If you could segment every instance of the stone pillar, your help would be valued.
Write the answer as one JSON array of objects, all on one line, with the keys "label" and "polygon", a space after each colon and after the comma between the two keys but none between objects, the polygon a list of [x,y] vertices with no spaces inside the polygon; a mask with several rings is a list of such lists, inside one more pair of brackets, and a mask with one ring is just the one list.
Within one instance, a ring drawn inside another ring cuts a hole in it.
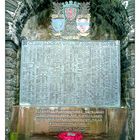
[{"label": "stone pillar", "polygon": [[124,0],[125,4],[125,7],[127,11],[128,15],[128,17],[130,25],[129,32],[127,36],[126,43],[126,44],[122,50],[121,52],[122,60],[121,58],[122,76],[122,94],[123,100],[128,109],[128,120],[127,124],[128,124],[127,136],[127,140],[134,140],[135,128],[134,126],[135,122],[135,110],[134,106],[135,102],[135,29],[135,1],[133,0]]},{"label": "stone pillar", "polygon": [[11,112],[12,106],[16,104],[17,92],[17,48],[16,44],[11,41],[6,41],[5,56],[6,54],[5,59],[5,74],[6,78],[5,83],[5,122],[6,134],[10,133],[9,132],[10,120],[11,116]]},{"label": "stone pillar", "polygon": [[133,0],[128,0],[128,6],[127,10],[130,23],[131,27],[130,26],[130,31],[128,35],[129,43],[127,48],[126,49],[127,53],[128,51],[128,57],[130,58],[128,58],[131,64],[130,65],[129,70],[128,68],[129,76],[127,80],[127,82],[128,96],[127,105],[129,109],[128,116],[128,129],[129,127],[128,136],[128,140],[134,140],[135,128],[135,113],[134,108],[135,110],[134,106],[135,102],[134,103],[135,99],[135,42],[134,44],[135,36],[135,1]]},{"label": "stone pillar", "polygon": [[135,45],[134,43],[130,43],[126,49],[126,50],[128,57],[130,65],[127,69],[128,77],[127,76],[126,87],[126,92],[127,94],[126,101],[129,112],[128,110],[128,129],[129,127],[128,131],[129,129],[128,134],[128,140],[134,140],[135,128],[134,122],[135,118],[135,113],[134,108],[135,110],[134,106],[135,102],[135,54],[134,56],[135,52],[134,53],[135,49]]}]

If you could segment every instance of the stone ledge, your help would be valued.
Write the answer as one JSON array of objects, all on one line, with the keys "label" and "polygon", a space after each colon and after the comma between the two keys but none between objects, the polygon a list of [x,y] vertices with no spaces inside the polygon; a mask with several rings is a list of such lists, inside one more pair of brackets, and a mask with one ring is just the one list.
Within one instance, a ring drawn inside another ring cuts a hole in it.
[{"label": "stone ledge", "polygon": [[[94,135],[104,133],[110,136],[114,136],[116,138],[112,140],[119,140],[120,137],[123,132],[125,135],[124,128],[126,126],[127,114],[127,109],[121,108],[107,109],[101,108],[103,109],[91,108],[75,108],[69,107],[61,108],[57,108],[49,107],[51,108],[35,107],[27,107],[15,106],[13,107],[12,116],[11,133],[27,135],[32,136],[30,135],[37,134],[42,134],[51,135],[59,133],[66,125],[62,126],[64,124],[64,120],[60,119],[61,118],[66,119],[65,121],[67,125],[67,131],[69,130],[78,131],[76,130],[83,127],[86,128],[82,130],[83,134]],[[77,127],[75,129],[75,125],[73,122],[71,125],[70,121],[74,121],[75,119],[77,123]],[[50,123],[50,121],[56,125],[59,129],[57,130],[56,126],[54,128]],[[46,118],[36,118],[40,114]],[[86,122],[82,124],[84,125],[80,125],[80,120]],[[46,115],[50,116],[49,118],[52,120],[48,120]],[[99,121],[99,120],[98,116],[99,117],[103,118]],[[81,116],[77,117],[78,113]],[[97,117],[96,119],[92,119],[96,116]],[[63,115],[67,117],[63,118]],[[68,119],[69,117],[70,115],[70,119]]]}]

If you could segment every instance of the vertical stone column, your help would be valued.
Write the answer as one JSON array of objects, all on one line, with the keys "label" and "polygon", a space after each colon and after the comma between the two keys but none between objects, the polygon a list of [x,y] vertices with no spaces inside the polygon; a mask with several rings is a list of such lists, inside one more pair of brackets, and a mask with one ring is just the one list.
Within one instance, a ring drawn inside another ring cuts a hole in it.
[{"label": "vertical stone column", "polygon": [[134,139],[135,127],[134,122],[135,118],[134,114],[135,115],[134,107],[135,101],[135,45],[134,43],[130,43],[126,49],[126,50],[128,57],[130,65],[127,69],[127,71],[128,75],[126,85],[127,83],[126,88],[127,96],[126,101],[128,109],[129,109],[128,114],[128,129],[129,127],[128,136],[128,140],[132,140]]},{"label": "vertical stone column", "polygon": [[21,32],[27,20],[29,15],[30,15],[30,11],[29,7],[26,3],[26,1],[18,0],[7,0],[5,1],[6,7],[5,6],[6,14],[6,19],[5,17],[6,25],[6,49],[5,47],[6,55],[6,60],[5,65],[6,63],[5,72],[6,77],[5,86],[6,89],[5,94],[5,113],[6,135],[6,139],[8,139],[8,135],[10,130],[10,123],[12,107],[13,105],[17,105],[18,104],[19,96],[19,67],[20,57],[18,52],[20,52],[17,47],[17,43],[18,45],[20,44],[20,40]]},{"label": "vertical stone column", "polygon": [[127,10],[128,14],[131,27],[130,26],[130,31],[128,35],[129,43],[127,49],[126,47],[126,52],[128,52],[128,57],[130,58],[128,58],[130,62],[130,66],[128,70],[129,74],[127,81],[128,96],[127,105],[129,109],[128,116],[128,129],[129,127],[128,136],[128,140],[134,140],[135,128],[135,113],[134,109],[135,110],[134,106],[135,96],[135,42],[134,44],[135,36],[135,1],[133,0],[128,0],[128,6]]},{"label": "vertical stone column", "polygon": [[127,47],[128,48],[123,49],[121,53],[122,57],[121,67],[122,67],[121,69],[122,89],[123,106],[124,104],[128,109],[128,128],[127,133],[128,139],[126,140],[133,140],[134,138],[134,116],[135,118],[134,114],[136,113],[134,113],[135,107],[134,109],[135,97],[135,52],[134,45],[135,47],[134,43],[130,43]]},{"label": "vertical stone column", "polygon": [[123,100],[124,100],[126,105],[128,109],[128,128],[127,132],[128,132],[127,136],[127,140],[134,140],[135,128],[134,126],[135,122],[135,113],[134,109],[135,110],[134,106],[135,102],[135,29],[135,1],[133,0],[124,0],[126,8],[128,15],[128,17],[130,25],[129,32],[127,36],[126,46],[122,46],[124,47],[121,52],[122,60],[121,65],[122,63],[122,88]]},{"label": "vertical stone column", "polygon": [[10,120],[11,116],[11,112],[12,106],[16,104],[17,88],[17,48],[16,44],[11,41],[6,41],[5,56],[6,54],[5,59],[5,74],[6,78],[5,83],[5,122],[6,134],[10,133],[9,132]]},{"label": "vertical stone column", "polygon": [[135,1],[133,0],[128,0],[128,7],[127,8],[128,16],[130,24],[130,30],[128,35],[129,39],[130,42],[131,40],[131,42],[135,40]]}]

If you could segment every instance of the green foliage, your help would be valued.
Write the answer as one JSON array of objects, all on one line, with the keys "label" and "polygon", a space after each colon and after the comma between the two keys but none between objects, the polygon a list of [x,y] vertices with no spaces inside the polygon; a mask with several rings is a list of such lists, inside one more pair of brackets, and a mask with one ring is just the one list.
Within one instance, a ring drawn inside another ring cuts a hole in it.
[{"label": "green foliage", "polygon": [[108,23],[110,23],[116,31],[118,38],[119,39],[121,40],[122,39],[128,34],[129,28],[128,18],[126,17],[128,17],[126,9],[124,7],[119,0],[91,0],[91,12],[90,10],[92,17],[96,17],[98,20],[98,14],[102,15],[104,18],[104,19],[108,21]]},{"label": "green foliage", "polygon": [[[50,15],[51,11],[50,13],[51,10],[46,9],[48,10],[43,10],[43,11],[38,13],[37,18],[38,25],[46,25],[44,26],[48,27],[50,23]],[[46,19],[46,20],[45,21],[45,19]]]},{"label": "green foliage", "polygon": [[10,135],[10,140],[18,140],[18,136],[17,133],[11,132]]}]

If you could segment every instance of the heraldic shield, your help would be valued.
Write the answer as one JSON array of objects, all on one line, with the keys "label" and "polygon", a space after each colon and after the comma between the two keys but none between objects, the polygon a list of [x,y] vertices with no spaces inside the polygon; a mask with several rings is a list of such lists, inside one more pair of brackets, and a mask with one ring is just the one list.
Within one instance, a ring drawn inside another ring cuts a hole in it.
[{"label": "heraldic shield", "polygon": [[70,20],[71,21],[75,19],[77,14],[77,9],[75,8],[65,8],[65,15],[66,19]]},{"label": "heraldic shield", "polygon": [[77,18],[76,22],[77,24],[77,29],[82,33],[84,33],[88,31],[90,27],[90,22],[88,18]]},{"label": "heraldic shield", "polygon": [[60,31],[64,30],[65,26],[65,19],[63,18],[56,18],[52,19],[52,26],[55,32],[62,32]]},{"label": "heraldic shield", "polygon": [[74,21],[72,20],[76,19],[78,13],[79,3],[71,1],[70,0],[68,4],[68,2],[64,3],[63,4],[63,12],[65,13],[63,13],[65,17],[68,21]]}]

